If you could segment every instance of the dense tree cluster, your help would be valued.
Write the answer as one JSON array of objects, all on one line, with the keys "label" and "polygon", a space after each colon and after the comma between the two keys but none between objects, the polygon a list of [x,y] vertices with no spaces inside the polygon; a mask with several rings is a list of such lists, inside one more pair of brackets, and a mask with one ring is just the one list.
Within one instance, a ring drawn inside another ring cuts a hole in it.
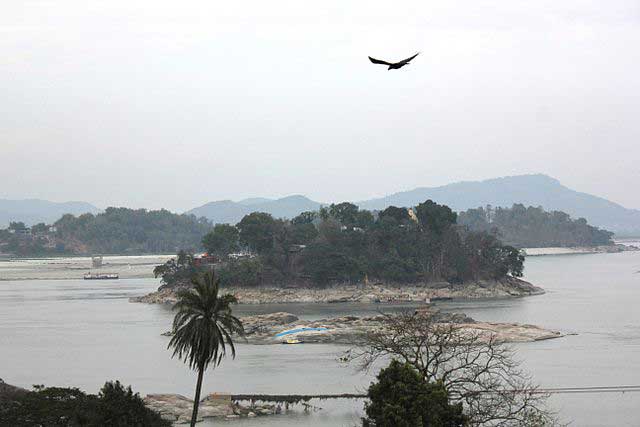
[{"label": "dense tree cluster", "polygon": [[[8,229],[0,229],[0,253],[9,253],[21,256],[63,255],[65,252],[63,245],[58,245],[49,233],[49,226],[43,223],[36,224],[29,228],[22,222],[10,222]],[[24,230],[29,233],[23,234]]]},{"label": "dense tree cluster", "polygon": [[37,386],[34,391],[15,393],[11,396],[0,396],[0,424],[8,426],[30,426],[101,427],[105,426],[118,427],[132,426],[147,427],[171,427],[171,422],[162,419],[158,413],[146,408],[138,393],[133,393],[130,387],[125,387],[117,381],[105,383],[98,395],[87,394],[76,388],[66,388]]},{"label": "dense tree cluster", "polygon": [[190,284],[192,279],[200,270],[194,263],[194,255],[181,249],[175,258],[172,258],[163,264],[159,265],[154,268],[153,273],[156,278],[161,277],[162,286],[159,289],[166,287],[172,288],[178,286],[184,286]]},{"label": "dense tree cluster", "polygon": [[[218,226],[202,240],[207,251],[223,256],[238,249],[248,251],[252,256],[225,264],[221,270],[222,282],[248,286],[247,279],[258,275],[267,282],[299,281],[306,278],[318,286],[334,282],[360,282],[367,279],[401,283],[438,281],[442,280],[454,283],[483,279],[498,279],[507,275],[522,276],[524,258],[517,249],[504,245],[492,234],[485,232],[471,232],[456,224],[456,214],[447,207],[429,200],[411,209],[391,207],[375,214],[350,203],[333,204],[316,212],[305,212],[290,220],[277,219],[266,213],[257,212],[247,215],[235,226]],[[242,279],[235,273],[243,270]]]},{"label": "dense tree cluster", "polygon": [[371,384],[368,390],[368,401],[365,407],[366,416],[363,420],[363,427],[461,427],[467,425],[467,418],[463,413],[463,407],[461,403],[451,404],[446,390],[441,382],[427,382],[414,367],[408,363],[402,363],[393,359],[389,366],[381,370],[377,376],[377,382]]},{"label": "dense tree cluster", "polygon": [[[212,266],[207,264],[196,265],[194,254],[182,250],[178,252],[177,256],[154,268],[153,273],[156,278],[160,277],[162,283],[158,290],[191,287],[193,278],[210,270]],[[242,284],[243,286],[252,287],[260,285],[262,277],[263,267],[262,261],[257,257],[248,257],[241,259],[228,258],[214,266],[215,270],[216,276],[223,285],[227,285]]]},{"label": "dense tree cluster", "polygon": [[57,237],[63,241],[67,246],[76,245],[76,252],[125,254],[154,253],[171,253],[181,249],[198,250],[201,246],[201,237],[213,227],[204,217],[199,219],[192,215],[178,215],[165,210],[149,211],[142,209],[135,210],[126,208],[109,207],[102,213],[95,215],[88,213],[76,217],[70,214],[66,214],[54,224],[57,229]]},{"label": "dense tree cluster", "polygon": [[529,247],[563,247],[611,245],[613,233],[596,227],[590,226],[584,218],[573,219],[566,213],[559,211],[547,212],[540,207],[526,207],[521,204],[515,204],[510,208],[494,208],[489,206],[472,209],[460,213],[458,222],[474,231],[492,232],[498,235],[503,242],[520,248]]}]

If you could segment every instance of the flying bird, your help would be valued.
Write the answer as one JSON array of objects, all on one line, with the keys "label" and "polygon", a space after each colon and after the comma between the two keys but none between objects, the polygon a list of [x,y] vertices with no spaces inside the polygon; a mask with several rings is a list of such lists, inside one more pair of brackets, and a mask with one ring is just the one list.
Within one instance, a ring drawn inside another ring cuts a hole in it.
[{"label": "flying bird", "polygon": [[399,69],[406,65],[417,56],[418,56],[419,52],[414,55],[408,58],[398,62],[394,63],[390,63],[386,61],[376,59],[369,56],[370,61],[375,64],[381,64],[386,65],[388,66],[388,70],[395,69]]}]

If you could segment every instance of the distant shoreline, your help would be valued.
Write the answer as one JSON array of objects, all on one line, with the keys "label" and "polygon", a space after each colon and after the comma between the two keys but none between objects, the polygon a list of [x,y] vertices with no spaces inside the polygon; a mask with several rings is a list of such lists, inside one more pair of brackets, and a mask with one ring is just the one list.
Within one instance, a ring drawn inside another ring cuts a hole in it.
[{"label": "distant shoreline", "polygon": [[617,243],[613,245],[609,245],[588,247],[555,247],[533,248],[522,248],[526,255],[531,257],[540,256],[562,255],[585,254],[593,254],[616,253],[634,251],[640,251],[639,247],[629,244]]},{"label": "distant shoreline", "polygon": [[143,255],[137,256],[119,255],[103,256],[103,264],[101,268],[93,268],[91,257],[58,257],[36,258],[22,258],[0,259],[0,281],[47,280],[83,280],[84,274],[88,272],[101,273],[118,273],[121,279],[154,278],[153,270],[156,266],[164,263],[176,255]]}]

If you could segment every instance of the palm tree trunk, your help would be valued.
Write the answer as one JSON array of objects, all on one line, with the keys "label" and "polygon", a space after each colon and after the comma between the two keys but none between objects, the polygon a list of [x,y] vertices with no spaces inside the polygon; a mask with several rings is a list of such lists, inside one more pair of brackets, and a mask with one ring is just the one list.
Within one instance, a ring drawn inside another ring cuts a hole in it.
[{"label": "palm tree trunk", "polygon": [[197,419],[198,411],[200,400],[201,389],[203,378],[204,370],[205,370],[203,366],[200,366],[198,372],[197,384],[195,394],[193,410],[192,415],[190,427],[195,427]]}]

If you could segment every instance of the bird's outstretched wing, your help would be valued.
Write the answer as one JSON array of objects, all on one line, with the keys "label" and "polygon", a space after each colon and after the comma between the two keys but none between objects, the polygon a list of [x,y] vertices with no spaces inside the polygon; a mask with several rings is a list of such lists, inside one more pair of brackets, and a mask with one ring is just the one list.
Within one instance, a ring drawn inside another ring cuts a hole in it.
[{"label": "bird's outstretched wing", "polygon": [[369,56],[370,61],[375,64],[392,65],[391,63],[381,60],[376,59]]},{"label": "bird's outstretched wing", "polygon": [[409,62],[413,59],[418,56],[420,52],[419,52],[414,55],[410,57],[399,62],[399,63],[403,63],[405,64]]}]

